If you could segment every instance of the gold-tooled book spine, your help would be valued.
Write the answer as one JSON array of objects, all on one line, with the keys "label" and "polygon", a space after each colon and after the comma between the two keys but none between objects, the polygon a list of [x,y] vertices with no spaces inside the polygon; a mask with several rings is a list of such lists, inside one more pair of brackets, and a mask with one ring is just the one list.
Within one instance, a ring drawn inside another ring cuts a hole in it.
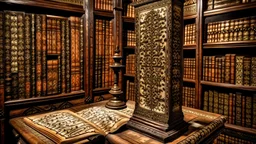
[{"label": "gold-tooled book spine", "polygon": [[51,42],[52,42],[51,45],[52,43],[51,50],[51,54],[57,54],[57,33],[56,35],[57,31],[57,20],[54,18],[52,18],[52,30],[51,35],[52,35],[51,39],[52,37]]},{"label": "gold-tooled book spine", "polygon": [[245,57],[241,56],[236,56],[236,85],[243,85],[243,58]]},{"label": "gold-tooled book spine", "polygon": [[42,96],[42,16],[40,15],[36,15],[36,96],[38,97]]},{"label": "gold-tooled book spine", "polygon": [[61,85],[62,87],[61,82],[61,57],[59,54],[57,61],[57,81],[58,79],[57,83],[58,82],[57,86],[58,84],[57,91],[56,93],[60,94],[61,92]]},{"label": "gold-tooled book spine", "polygon": [[52,81],[53,77],[52,70],[52,60],[47,60],[47,95],[51,95],[52,93],[52,85],[53,85]]},{"label": "gold-tooled book spine", "polygon": [[236,103],[235,118],[235,124],[241,126],[242,125],[242,121],[241,116],[242,118],[242,109],[241,111],[242,105],[242,94],[238,92],[236,94]]},{"label": "gold-tooled book spine", "polygon": [[238,30],[238,39],[236,40],[241,41],[243,40],[243,30],[244,18],[240,18],[242,19],[239,19]]},{"label": "gold-tooled book spine", "polygon": [[256,40],[256,17],[254,16],[253,15],[250,19],[250,35],[249,33],[250,37],[249,35],[250,39],[251,40]]},{"label": "gold-tooled book spine", "polygon": [[11,66],[12,84],[12,99],[18,99],[19,95],[18,94],[19,87],[18,82],[19,84],[18,77],[18,22],[17,13],[15,12],[10,12],[11,14]]},{"label": "gold-tooled book spine", "polygon": [[225,57],[224,55],[221,59],[221,83],[225,83]]},{"label": "gold-tooled book spine", "polygon": [[66,93],[66,44],[65,46],[66,39],[65,34],[66,36],[66,20],[61,20],[61,80],[62,78],[61,84],[62,88],[61,86],[61,91],[62,93]]},{"label": "gold-tooled book spine", "polygon": [[207,10],[209,10],[213,9],[213,0],[208,0],[207,3]]},{"label": "gold-tooled book spine", "polygon": [[229,114],[228,116],[229,108],[229,97],[228,93],[223,93],[223,98],[224,96],[223,101],[223,106],[224,104],[223,109],[223,115],[227,117],[228,120],[228,118]]},{"label": "gold-tooled book spine", "polygon": [[229,40],[229,34],[230,22],[228,19],[226,22],[225,20],[224,34],[224,42],[230,41]]},{"label": "gold-tooled book spine", "polygon": [[4,41],[5,59],[6,57],[5,64],[5,96],[5,101],[11,100],[12,92],[12,87],[11,83],[12,79],[11,74],[11,16],[10,12],[6,11],[4,13],[4,29],[5,27],[4,36],[5,37]]},{"label": "gold-tooled book spine", "polygon": [[79,89],[83,90],[84,88],[84,15],[83,15],[80,20],[80,86],[81,88]]},{"label": "gold-tooled book spine", "polygon": [[76,62],[75,55],[76,57],[75,49],[76,51],[76,43],[75,45],[76,40],[75,42],[76,35],[75,24],[76,26],[75,21],[75,17],[70,17],[71,31],[71,91],[75,91],[76,89],[75,90],[76,86],[76,78],[74,73]]},{"label": "gold-tooled book spine", "polygon": [[225,22],[223,21],[222,20],[221,25],[220,38],[220,42],[223,42],[224,41],[225,27]]},{"label": "gold-tooled book spine", "polygon": [[215,90],[213,92],[213,111],[214,113],[218,113],[219,109],[219,108],[221,105],[219,104],[222,104],[218,102],[223,102],[219,100],[219,98],[220,94]]},{"label": "gold-tooled book spine", "polygon": [[252,113],[253,111],[252,117],[253,115],[252,120],[252,127],[255,128],[256,128],[256,94],[253,94],[252,98],[253,104],[253,106],[252,104],[253,108]]},{"label": "gold-tooled book spine", "polygon": [[4,16],[3,12],[0,11],[0,85],[4,85],[4,67],[5,69],[4,64]]},{"label": "gold-tooled book spine", "polygon": [[214,104],[213,105],[214,101],[214,94],[212,90],[209,90],[209,112],[213,112],[213,108]]},{"label": "gold-tooled book spine", "polygon": [[244,18],[243,27],[242,29],[243,33],[243,40],[246,41],[250,40],[249,36],[249,32],[250,24],[249,25],[250,21],[249,17],[246,18]]},{"label": "gold-tooled book spine", "polygon": [[25,42],[24,44],[25,38],[25,29],[24,25],[25,21],[25,14],[23,12],[19,12],[18,14],[17,12],[17,18],[18,32],[17,30],[18,37],[17,41],[18,47],[18,55],[17,53],[18,59],[18,80],[19,86],[18,91],[19,99],[24,99],[25,97],[25,64]]},{"label": "gold-tooled book spine", "polygon": [[217,42],[218,40],[218,24],[217,23],[213,23],[213,42]]},{"label": "gold-tooled book spine", "polygon": [[250,71],[251,67],[251,58],[249,57],[244,57],[243,64],[243,85],[246,86],[250,86],[250,75],[251,69]]},{"label": "gold-tooled book spine", "polygon": [[216,72],[215,71],[215,56],[211,56],[213,57],[210,59],[212,59],[211,66],[211,74],[212,78],[211,76],[211,81],[213,81],[214,82],[216,74],[215,76]]},{"label": "gold-tooled book spine", "polygon": [[31,28],[32,30],[31,25],[32,18],[31,20],[31,15],[27,14],[25,16],[25,98],[30,98],[31,96],[31,84],[30,80],[31,74]]},{"label": "gold-tooled book spine", "polygon": [[31,14],[31,96],[34,97],[36,96],[36,56],[35,58],[36,54],[36,46],[35,41],[36,43],[35,38],[36,38],[35,33],[35,27],[36,29],[35,20],[35,14]]},{"label": "gold-tooled book spine", "polygon": [[245,113],[245,120],[246,118],[245,123],[245,127],[252,127],[252,113],[253,115],[252,110],[253,110],[252,107],[253,109],[252,104],[252,97],[250,96],[246,96],[246,101],[245,110],[246,108]]},{"label": "gold-tooled book spine", "polygon": [[238,40],[239,24],[239,20],[237,19],[235,20],[234,21],[234,36],[233,40],[236,41]]},{"label": "gold-tooled book spine", "polygon": [[246,111],[245,106],[245,97],[246,96],[242,95],[242,101],[241,114],[241,120],[242,124],[241,122],[242,125],[241,126],[245,127],[245,109]]},{"label": "gold-tooled book spine", "polygon": [[61,19],[56,19],[56,52],[57,54],[61,54]]},{"label": "gold-tooled book spine", "polygon": [[209,23],[207,27],[207,43],[211,43],[212,41],[212,25],[214,24],[210,23]]},{"label": "gold-tooled book spine", "polygon": [[251,69],[250,84],[252,86],[256,86],[256,57],[252,57],[251,60]]},{"label": "gold-tooled book spine", "polygon": [[233,121],[232,122],[233,118],[233,104],[234,106],[233,101],[233,93],[229,93],[229,105],[228,110],[229,108],[228,113],[228,123],[232,123]]},{"label": "gold-tooled book spine", "polygon": [[231,84],[235,84],[235,61],[236,55],[235,54],[231,54],[230,58],[231,56],[230,63],[230,82]]},{"label": "gold-tooled book spine", "polygon": [[229,40],[227,41],[234,41],[234,26],[235,24],[233,19],[232,21],[231,19],[230,23],[229,27],[230,25],[229,30]]},{"label": "gold-tooled book spine", "polygon": [[209,111],[208,106],[209,101],[209,97],[208,93],[209,95],[208,91],[204,91],[204,99],[203,110],[208,111]]},{"label": "gold-tooled book spine", "polygon": [[235,93],[233,93],[233,109],[232,120],[231,124],[235,124],[236,116],[236,104],[237,98]]},{"label": "gold-tooled book spine", "polygon": [[58,93],[59,83],[59,57],[58,55],[58,59],[56,59],[52,60],[52,64],[53,62],[52,67],[53,76],[53,80],[52,83],[53,81],[52,89],[52,91],[53,89],[52,94],[57,94]]},{"label": "gold-tooled book spine", "polygon": [[70,58],[70,25],[69,20],[66,20],[66,38],[65,36],[66,40],[65,46],[66,52],[66,89],[67,93],[71,92],[71,72],[70,74],[71,70],[70,72],[71,67]]},{"label": "gold-tooled book spine", "polygon": [[46,32],[47,34],[46,29],[47,31],[46,22],[47,22],[46,19],[46,15],[42,15],[42,36],[41,34],[42,38],[42,43],[41,41],[42,45],[42,96],[46,96],[47,84],[47,69],[46,65],[47,66],[46,62],[47,46],[47,37]]},{"label": "gold-tooled book spine", "polygon": [[52,54],[52,19],[47,17],[47,54]]},{"label": "gold-tooled book spine", "polygon": [[215,63],[215,67],[214,72],[215,70],[215,75],[214,82],[218,82],[219,75],[218,66],[219,62],[219,58],[217,57],[216,56]]},{"label": "gold-tooled book spine", "polygon": [[212,65],[212,56],[209,56],[208,59],[209,59],[208,62],[208,79],[206,80],[211,81],[212,74],[211,76],[212,72],[211,73]]},{"label": "gold-tooled book spine", "polygon": [[76,71],[75,69],[76,73],[75,71],[76,75],[75,73],[76,88],[75,89],[76,91],[81,90],[81,70],[80,61],[81,55],[80,48],[81,50],[80,43],[80,33],[81,21],[79,17],[76,17],[75,20],[76,20],[75,22],[76,26],[75,30],[76,36],[75,40],[76,42],[75,41],[76,48],[75,57],[76,61],[75,59],[76,63],[75,61],[76,64],[75,67]]},{"label": "gold-tooled book spine", "polygon": [[230,77],[231,73],[230,71],[231,67],[230,69],[231,63],[231,55],[230,54],[226,54],[225,57],[225,83],[230,83]]}]

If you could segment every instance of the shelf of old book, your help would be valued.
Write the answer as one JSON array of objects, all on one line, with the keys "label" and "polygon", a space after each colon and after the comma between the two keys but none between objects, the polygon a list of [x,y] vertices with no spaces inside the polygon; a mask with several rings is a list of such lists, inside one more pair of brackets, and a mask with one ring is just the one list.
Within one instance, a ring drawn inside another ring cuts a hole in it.
[{"label": "shelf of old book", "polygon": [[102,88],[97,88],[93,89],[93,92],[106,91],[108,91],[112,88],[110,87],[106,87]]},{"label": "shelf of old book", "polygon": [[209,48],[241,48],[248,47],[255,48],[256,46],[256,40],[252,40],[250,41],[238,41],[224,42],[208,43],[203,43],[203,47],[204,49]]},{"label": "shelf of old book", "polygon": [[230,124],[226,123],[225,126],[228,130],[229,129],[242,132],[245,133],[256,135],[256,129],[253,128],[249,128],[245,127],[232,124]]},{"label": "shelf of old book", "polygon": [[240,90],[251,91],[256,91],[256,86],[247,86],[239,85],[224,83],[211,82],[207,81],[201,81],[201,84],[204,85],[213,86],[227,88]]},{"label": "shelf of old book", "polygon": [[134,78],[135,76],[135,74],[124,74],[124,76],[129,77],[130,77]]},{"label": "shelf of old book", "polygon": [[194,19],[197,18],[197,14],[193,15],[184,16],[184,20]]},{"label": "shelf of old book", "polygon": [[183,45],[183,50],[195,50],[197,46],[195,45],[197,44],[189,44],[187,45]]},{"label": "shelf of old book", "polygon": [[122,16],[124,22],[129,23],[135,23],[135,18],[132,17]]},{"label": "shelf of old book", "polygon": [[183,78],[183,82],[195,83],[195,80],[193,79]]},{"label": "shelf of old book", "polygon": [[1,0],[0,6],[1,5],[10,5],[11,7],[15,5],[19,5],[20,6],[22,5],[27,6],[31,6],[35,7],[51,9],[63,11],[73,12],[77,13],[84,14],[83,6],[82,3],[75,3],[75,0],[74,3],[70,2],[71,3],[63,2],[60,0],[53,0],[49,1],[43,0]]},{"label": "shelf of old book", "polygon": [[74,91],[70,93],[57,94],[57,95],[50,96],[38,97],[34,97],[27,99],[12,100],[8,101],[5,102],[5,106],[8,107],[21,106],[25,106],[31,104],[35,105],[39,103],[47,103],[55,101],[66,100],[73,99],[84,98],[84,95],[85,91],[81,90],[79,91]]},{"label": "shelf of old book", "polygon": [[212,16],[226,13],[233,12],[241,10],[251,9],[252,8],[256,8],[256,2],[251,2],[247,3],[244,3],[231,6],[224,7],[222,8],[218,8],[210,10],[208,10],[204,11],[204,16]]},{"label": "shelf of old book", "polygon": [[103,17],[109,19],[115,18],[114,17],[113,11],[99,10],[94,10],[94,15],[99,17]]}]

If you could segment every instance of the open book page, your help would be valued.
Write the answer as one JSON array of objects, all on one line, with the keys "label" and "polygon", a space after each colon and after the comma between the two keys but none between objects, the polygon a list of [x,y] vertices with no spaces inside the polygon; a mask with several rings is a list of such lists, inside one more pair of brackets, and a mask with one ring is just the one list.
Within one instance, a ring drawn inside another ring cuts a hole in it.
[{"label": "open book page", "polygon": [[108,133],[112,133],[116,131],[121,127],[127,123],[132,115],[133,111],[134,110],[128,107],[124,109],[120,110],[113,110],[109,109],[104,106],[94,106],[96,107],[91,107],[77,112],[77,116],[78,115],[94,124],[98,127],[103,131],[104,131],[106,136]]},{"label": "open book page", "polygon": [[85,120],[73,112],[68,110],[60,110],[62,111],[57,111],[44,114],[37,115],[24,118],[25,123],[36,130],[52,140],[57,143],[73,143],[84,139],[88,137],[96,134],[100,134],[104,135],[104,132],[99,129],[98,128],[98,127],[86,120]]}]

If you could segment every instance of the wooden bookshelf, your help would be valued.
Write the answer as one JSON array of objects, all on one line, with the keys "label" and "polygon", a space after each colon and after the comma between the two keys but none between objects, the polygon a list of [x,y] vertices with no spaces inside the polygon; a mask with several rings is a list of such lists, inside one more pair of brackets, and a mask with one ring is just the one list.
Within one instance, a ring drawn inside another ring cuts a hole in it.
[{"label": "wooden bookshelf", "polygon": [[232,6],[220,8],[211,10],[204,11],[204,15],[205,17],[210,16],[212,16],[226,13],[238,11],[243,10],[249,9],[256,8],[255,2],[253,3],[244,3]]},{"label": "wooden bookshelf", "polygon": [[129,23],[135,23],[135,18],[124,16],[122,16],[124,22]]},{"label": "wooden bookshelf", "polygon": [[189,45],[183,45],[183,50],[195,50],[197,46],[196,44],[193,44]]},{"label": "wooden bookshelf", "polygon": [[226,123],[225,126],[228,130],[229,129],[236,131],[239,131],[244,133],[253,134],[251,135],[256,135],[256,130],[252,128],[248,128],[244,127],[231,124]]},{"label": "wooden bookshelf", "polygon": [[234,89],[240,90],[251,91],[256,91],[256,86],[247,86],[239,85],[224,83],[211,82],[205,81],[201,81],[201,84],[204,85],[219,87]]},{"label": "wooden bookshelf", "polygon": [[196,83],[196,80],[191,79],[183,78],[183,82]]},{"label": "wooden bookshelf", "polygon": [[98,10],[97,10],[94,10],[94,15],[100,17],[106,18],[109,19],[113,19],[114,17],[113,11]]},{"label": "wooden bookshelf", "polygon": [[253,41],[238,41],[226,42],[210,43],[205,43],[203,44],[203,48],[206,48],[204,49],[209,48],[207,49],[212,48],[244,48],[244,47],[248,48],[246,47],[251,48],[255,48],[256,46],[256,42],[255,40]]},{"label": "wooden bookshelf", "polygon": [[124,74],[124,76],[134,78],[136,76],[133,74]]},{"label": "wooden bookshelf", "polygon": [[184,20],[194,19],[197,18],[197,14],[194,15],[184,16]]},{"label": "wooden bookshelf", "polygon": [[135,50],[137,48],[134,46],[127,46],[125,47],[124,48],[124,49],[131,50]]}]

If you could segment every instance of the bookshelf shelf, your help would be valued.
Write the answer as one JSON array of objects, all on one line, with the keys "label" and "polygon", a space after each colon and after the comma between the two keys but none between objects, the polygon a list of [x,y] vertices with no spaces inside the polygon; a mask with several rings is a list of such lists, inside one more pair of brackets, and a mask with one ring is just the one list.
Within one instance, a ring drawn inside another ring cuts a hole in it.
[{"label": "bookshelf shelf", "polygon": [[195,83],[195,80],[191,79],[183,78],[183,82],[186,82]]},{"label": "bookshelf shelf", "polygon": [[197,18],[197,17],[196,13],[195,15],[184,16],[184,20],[188,20]]},{"label": "bookshelf shelf", "polygon": [[226,122],[225,127],[225,128],[233,130],[238,131],[245,133],[247,133],[251,134],[256,135],[256,129],[250,128],[248,128],[244,127],[231,124],[227,124]]},{"label": "bookshelf shelf", "polygon": [[107,87],[103,88],[97,88],[93,89],[93,92],[108,91],[112,88],[110,87]]},{"label": "bookshelf shelf", "polygon": [[135,50],[137,48],[134,46],[127,46],[129,47],[124,47],[124,49]]},{"label": "bookshelf shelf", "polygon": [[252,47],[252,48],[256,47],[256,42],[255,40],[253,41],[242,41],[226,42],[210,43],[204,43],[203,46],[204,49],[211,48],[237,48],[248,47]]},{"label": "bookshelf shelf", "polygon": [[82,91],[75,91],[70,93],[54,95],[42,97],[38,97],[26,99],[22,99],[16,100],[6,101],[5,104],[6,107],[23,106],[25,106],[29,104],[31,104],[35,105],[41,103],[48,103],[53,101],[68,100],[73,99],[84,98],[85,91],[81,90]]},{"label": "bookshelf shelf", "polygon": [[113,11],[99,10],[94,10],[94,15],[100,17],[109,18],[110,19],[114,18],[114,16]]},{"label": "bookshelf shelf", "polygon": [[134,77],[136,76],[133,74],[124,74],[124,76],[129,77],[135,78]]},{"label": "bookshelf shelf", "polygon": [[256,2],[252,2],[248,3],[240,4],[236,5],[223,8],[214,9],[212,10],[208,10],[204,12],[204,16],[211,16],[221,14],[232,12],[237,11],[249,9],[254,8],[256,8]]},{"label": "bookshelf shelf", "polygon": [[124,22],[129,23],[135,23],[135,18],[130,17],[122,16]]},{"label": "bookshelf shelf", "polygon": [[225,83],[207,82],[209,81],[201,81],[201,84],[204,85],[213,86],[227,88],[242,90],[249,91],[256,91],[256,86],[247,86],[237,85]]},{"label": "bookshelf shelf", "polygon": [[59,2],[54,1],[38,0],[7,0],[2,0],[0,4],[2,5],[3,3],[8,4],[12,4],[10,5],[16,4],[21,5],[32,6],[44,8],[55,9],[59,10],[64,11],[74,12],[84,14],[83,6],[81,5],[72,4]]},{"label": "bookshelf shelf", "polygon": [[195,50],[197,46],[195,45],[197,44],[193,44],[191,45],[183,45],[183,50]]}]

